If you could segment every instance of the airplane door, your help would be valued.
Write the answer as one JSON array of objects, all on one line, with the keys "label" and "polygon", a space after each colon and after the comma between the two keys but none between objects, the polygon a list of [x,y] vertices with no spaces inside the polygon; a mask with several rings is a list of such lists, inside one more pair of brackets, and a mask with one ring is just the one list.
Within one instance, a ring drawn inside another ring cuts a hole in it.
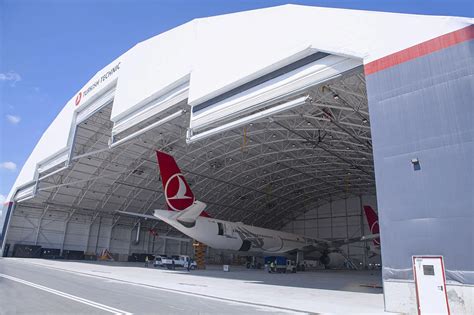
[{"label": "airplane door", "polygon": [[442,256],[413,256],[413,266],[416,289],[418,309],[418,314],[450,314],[445,281],[445,276],[443,258]]},{"label": "airplane door", "polygon": [[232,225],[232,224],[227,223],[225,224],[224,225],[224,235],[228,238],[236,238],[234,234],[234,229]]}]

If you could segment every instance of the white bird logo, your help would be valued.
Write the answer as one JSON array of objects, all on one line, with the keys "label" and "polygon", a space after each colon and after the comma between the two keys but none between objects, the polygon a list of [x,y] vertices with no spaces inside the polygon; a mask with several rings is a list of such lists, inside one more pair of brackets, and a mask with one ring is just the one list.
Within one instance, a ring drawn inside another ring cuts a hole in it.
[{"label": "white bird logo", "polygon": [[[188,188],[185,182],[181,173],[177,173],[170,177],[167,182],[165,186],[165,194],[166,200],[169,206],[174,210],[180,210],[182,209],[178,209],[172,204],[172,200],[192,200],[191,203],[192,204],[194,197],[192,194],[188,194]],[[170,182],[176,177],[178,181],[178,189],[174,196],[169,196],[168,190]]]}]

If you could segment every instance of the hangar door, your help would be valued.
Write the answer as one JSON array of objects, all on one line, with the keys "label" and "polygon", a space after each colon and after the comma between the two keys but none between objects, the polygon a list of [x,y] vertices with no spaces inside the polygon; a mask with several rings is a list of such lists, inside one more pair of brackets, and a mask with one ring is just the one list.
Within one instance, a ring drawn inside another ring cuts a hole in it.
[{"label": "hangar door", "polygon": [[267,73],[255,78],[249,78],[247,82],[199,104],[192,106],[192,110],[187,137],[187,142],[193,142],[236,127],[246,124],[251,121],[276,114],[282,111],[307,103],[311,99],[303,92],[309,88],[336,79],[346,73],[361,66],[361,61],[349,58],[329,54],[309,49],[307,56],[285,65],[285,61],[281,61],[279,69],[269,69]]}]

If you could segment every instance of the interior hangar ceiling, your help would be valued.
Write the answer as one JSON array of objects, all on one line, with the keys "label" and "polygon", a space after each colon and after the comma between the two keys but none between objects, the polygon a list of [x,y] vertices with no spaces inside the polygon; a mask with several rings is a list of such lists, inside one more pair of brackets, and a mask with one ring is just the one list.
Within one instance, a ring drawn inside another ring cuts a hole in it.
[{"label": "interior hangar ceiling", "polygon": [[187,110],[185,114],[116,147],[108,148],[113,124],[110,120],[112,102],[105,106],[79,125],[74,138],[72,160],[68,167],[40,178],[35,197],[18,203],[18,211],[25,209],[37,209],[45,213],[52,210],[93,216],[112,216],[122,224],[132,224],[136,219],[117,215],[116,210],[151,214],[153,209],[164,209],[166,204],[163,194],[154,150],[164,150],[173,155],[198,199],[208,204],[208,212],[216,218],[253,224],[270,228],[280,228],[296,217],[320,204],[347,197],[365,194],[375,194],[375,186],[370,129],[365,80],[361,70],[340,79],[305,90],[293,97],[309,96],[312,100],[303,105],[267,118],[254,121],[242,127],[236,128],[190,144],[186,144],[186,131],[189,124],[189,107],[185,101],[170,108],[168,112],[175,112],[180,108]]}]

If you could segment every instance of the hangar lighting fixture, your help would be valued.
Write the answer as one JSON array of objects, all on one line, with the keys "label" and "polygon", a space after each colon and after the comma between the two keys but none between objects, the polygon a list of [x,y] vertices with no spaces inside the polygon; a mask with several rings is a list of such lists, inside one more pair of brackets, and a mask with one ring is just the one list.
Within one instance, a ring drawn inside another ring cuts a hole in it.
[{"label": "hangar lighting fixture", "polygon": [[366,124],[367,122],[368,124],[368,121],[365,117],[362,121],[362,123]]},{"label": "hangar lighting fixture", "polygon": [[290,109],[304,104],[310,100],[310,97],[306,95],[306,96],[301,97],[281,104],[256,113],[249,115],[228,123],[206,131],[200,133],[193,136],[193,129],[188,129],[187,137],[186,139],[187,143],[191,143],[232,129],[249,124],[250,126],[254,125],[250,121],[253,121],[271,116]]},{"label": "hangar lighting fixture", "polygon": [[336,100],[340,99],[339,98],[339,95],[338,94],[334,94],[333,98]]}]

